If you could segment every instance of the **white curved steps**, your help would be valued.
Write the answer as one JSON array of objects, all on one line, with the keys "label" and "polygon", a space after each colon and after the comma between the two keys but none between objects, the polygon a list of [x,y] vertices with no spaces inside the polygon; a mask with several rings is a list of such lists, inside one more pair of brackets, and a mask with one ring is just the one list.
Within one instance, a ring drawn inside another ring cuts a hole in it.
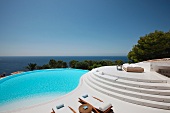
[{"label": "white curved steps", "polygon": [[118,87],[114,85],[113,84],[108,82],[104,80],[100,80],[95,78],[92,77],[94,76],[88,76],[87,79],[92,82],[101,87],[101,86],[106,88],[111,91],[113,91],[120,94],[130,96],[137,98],[145,99],[155,101],[161,102],[165,102],[170,103],[170,97],[157,95],[151,95],[146,93],[145,95],[145,93],[141,94],[141,92],[136,92],[135,90],[133,91],[129,90],[129,88],[126,88],[129,86],[123,87],[118,86]]},{"label": "white curved steps", "polygon": [[[135,80],[134,81],[126,79],[121,79],[121,77],[112,76],[106,75],[102,75],[98,72],[91,72],[91,74],[89,75],[84,76],[83,79],[90,87],[100,92],[115,98],[128,102],[144,106],[152,107],[161,109],[170,110],[170,91],[168,86],[158,85],[158,83],[161,84],[165,84],[165,82],[161,82],[159,81],[156,83],[152,81],[153,82],[147,82],[147,83],[144,80],[144,84],[142,84],[141,80],[140,82]],[[147,84],[148,85],[145,85],[145,83]],[[139,82],[140,84],[137,83]],[[152,85],[149,85],[150,84],[152,84]],[[137,85],[139,86],[136,86]]]},{"label": "white curved steps", "polygon": [[[127,90],[137,92],[151,94],[155,95],[159,95],[170,96],[170,90],[166,90],[152,89],[143,88],[139,86],[140,87],[135,87],[123,84],[121,84],[118,82],[116,81],[122,80],[117,78],[115,80],[115,77],[109,77],[108,79],[107,75],[103,75],[93,74],[95,73],[91,74],[91,75],[93,78],[94,79],[95,79],[101,82],[110,86],[116,87],[118,88]],[[147,86],[149,86],[148,84]],[[106,81],[103,81],[104,80]]]},{"label": "white curved steps", "polygon": [[120,79],[132,81],[140,82],[153,83],[167,83],[167,81],[165,80],[155,80],[143,79],[137,78],[139,79],[136,78],[124,77],[116,75],[113,75],[106,73],[103,72],[103,74],[115,77],[118,77]]},{"label": "white curved steps", "polygon": [[[104,76],[103,76],[96,72],[93,72],[94,75],[106,80],[113,82],[117,82],[116,83],[130,86],[135,87],[150,89],[154,89],[165,90],[170,90],[170,86],[168,85],[166,84],[168,83],[163,82],[159,83],[155,83],[151,82],[150,83],[146,82],[138,82],[138,80],[130,81],[132,80],[126,79],[122,79],[121,77],[117,76],[115,76],[104,74]],[[116,81],[114,80],[117,79]],[[149,81],[148,79],[147,81]]]}]

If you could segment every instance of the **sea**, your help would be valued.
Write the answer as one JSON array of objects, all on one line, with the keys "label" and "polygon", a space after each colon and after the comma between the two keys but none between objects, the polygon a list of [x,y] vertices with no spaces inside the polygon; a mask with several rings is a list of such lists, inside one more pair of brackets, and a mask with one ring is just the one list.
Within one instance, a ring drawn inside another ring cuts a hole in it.
[{"label": "sea", "polygon": [[69,62],[72,60],[82,61],[87,60],[97,60],[95,61],[104,60],[109,60],[113,61],[117,60],[121,60],[125,62],[129,61],[128,60],[127,56],[0,56],[0,74],[6,73],[4,74],[9,75],[10,75],[10,73],[17,71],[26,71],[25,67],[30,63],[36,63],[36,64],[41,66],[45,64],[49,64],[47,63],[49,62],[51,58],[52,59],[57,60],[55,61],[61,60],[65,62],[67,62],[67,63],[69,67]]}]

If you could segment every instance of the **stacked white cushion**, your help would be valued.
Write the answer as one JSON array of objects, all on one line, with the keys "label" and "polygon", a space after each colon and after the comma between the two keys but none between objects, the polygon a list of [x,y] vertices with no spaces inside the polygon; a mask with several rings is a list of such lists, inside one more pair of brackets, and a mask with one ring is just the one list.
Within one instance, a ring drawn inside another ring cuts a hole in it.
[{"label": "stacked white cushion", "polygon": [[99,107],[98,109],[102,111],[104,111],[108,109],[108,108],[112,106],[110,103],[106,103],[100,102],[102,103],[98,103]]}]

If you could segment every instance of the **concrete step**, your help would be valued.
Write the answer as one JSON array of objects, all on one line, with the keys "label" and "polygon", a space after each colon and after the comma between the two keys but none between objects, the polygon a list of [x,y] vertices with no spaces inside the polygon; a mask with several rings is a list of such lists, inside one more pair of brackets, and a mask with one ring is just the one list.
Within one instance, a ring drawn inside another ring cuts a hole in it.
[{"label": "concrete step", "polygon": [[118,83],[131,86],[136,87],[144,88],[148,89],[152,89],[165,90],[170,90],[170,85],[167,83],[145,83],[132,81],[122,80],[124,79],[120,79],[116,81]]},{"label": "concrete step", "polygon": [[92,72],[95,73],[100,73],[98,74],[102,73],[103,75],[107,75],[112,77],[116,77],[120,79],[126,80],[139,82],[152,83],[167,83],[167,80],[159,79],[161,80],[156,79],[158,80],[149,79],[141,78],[134,78],[130,77],[126,76],[128,77],[116,75],[115,74],[111,74],[104,72],[101,71],[97,72],[93,70]]},{"label": "concrete step", "polygon": [[93,75],[91,75],[87,77],[89,78],[87,79],[93,79],[94,81],[98,81],[99,83],[107,85],[109,87],[111,88],[109,89],[113,89],[114,87],[114,90],[119,91],[120,91],[119,93],[125,94],[131,96],[133,96],[137,98],[140,98],[154,101],[163,102],[170,103],[170,96],[155,95],[156,91],[154,92],[149,93],[151,94],[146,93],[142,93],[146,91],[144,89],[142,92],[141,88],[138,88],[134,89],[134,87],[131,87],[123,85],[116,84],[112,82],[109,82],[109,81],[98,78]]},{"label": "concrete step", "polygon": [[[95,79],[106,84],[110,86],[115,87],[126,90],[137,92],[146,94],[159,95],[170,96],[170,90],[166,90],[152,89],[148,89],[139,87],[135,87],[127,85],[128,84],[124,85],[126,84],[120,84],[116,82],[120,80],[117,78],[116,80],[110,79],[108,80],[107,76],[103,75],[105,76],[102,75],[101,77],[101,75],[91,74],[91,78],[92,76],[94,80]],[[113,81],[110,81],[111,80]]]},{"label": "concrete step", "polygon": [[170,110],[170,104],[168,103],[159,102],[148,100],[137,98],[121,94],[117,93],[113,91],[106,87],[108,86],[106,85],[99,86],[97,85],[96,84],[92,79],[92,81],[87,78],[87,76],[83,78],[85,83],[90,87],[102,93],[114,98],[124,101],[129,102],[131,103],[140,105],[150,107],[161,109]]},{"label": "concrete step", "polygon": [[110,81],[111,82],[116,82],[118,84],[128,85],[129,86],[142,88],[151,89],[166,90],[170,90],[170,86],[166,83],[151,83],[141,82],[135,81],[131,81],[124,79],[119,78],[121,77],[117,77],[106,75],[102,75],[99,73],[93,73],[94,75],[106,80]]},{"label": "concrete step", "polygon": [[148,72],[148,71],[143,73],[139,73],[122,71],[118,71],[116,68],[116,66],[103,66],[105,67],[101,67],[93,69],[92,72],[96,72],[103,73],[106,75],[114,76],[115,77],[119,77],[119,78],[131,81],[143,82],[148,83],[167,83],[167,79],[161,78],[158,73],[152,72]]}]

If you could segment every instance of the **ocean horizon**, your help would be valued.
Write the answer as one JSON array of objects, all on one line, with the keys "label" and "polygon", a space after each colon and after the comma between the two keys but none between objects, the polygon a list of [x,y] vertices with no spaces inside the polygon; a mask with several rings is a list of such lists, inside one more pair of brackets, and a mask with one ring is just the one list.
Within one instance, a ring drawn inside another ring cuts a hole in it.
[{"label": "ocean horizon", "polygon": [[87,60],[97,60],[95,61],[104,60],[109,60],[113,61],[117,60],[121,60],[125,62],[129,61],[128,60],[127,56],[0,56],[0,74],[5,73],[7,74],[5,75],[8,75],[13,72],[18,71],[26,71],[25,67],[29,64],[27,63],[37,63],[35,64],[42,66],[40,65],[48,64],[48,61],[49,63],[50,59],[52,59],[57,60],[55,61],[61,60],[65,62],[67,62],[67,63],[69,67],[69,62],[72,60],[82,61]]}]

